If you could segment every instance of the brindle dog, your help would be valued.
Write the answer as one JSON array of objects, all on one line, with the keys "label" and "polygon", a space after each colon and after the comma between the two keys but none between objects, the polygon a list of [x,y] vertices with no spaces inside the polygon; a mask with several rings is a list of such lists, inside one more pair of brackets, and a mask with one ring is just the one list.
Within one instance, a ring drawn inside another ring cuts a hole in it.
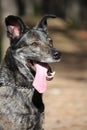
[{"label": "brindle dog", "polygon": [[60,57],[61,55],[59,51],[54,48],[53,47],[53,42],[47,31],[47,19],[50,18],[55,18],[55,15],[45,15],[37,24],[34,28],[30,29],[29,28],[29,27],[25,25],[21,18],[17,16],[9,15],[10,16],[6,17],[5,22],[7,30],[7,36],[9,37],[10,41],[10,46],[7,50],[5,57],[1,65],[0,70],[0,130],[44,130],[44,105],[42,99],[42,95],[46,89],[46,80],[50,80],[54,77],[54,73],[51,69],[48,63],[60,61]]}]

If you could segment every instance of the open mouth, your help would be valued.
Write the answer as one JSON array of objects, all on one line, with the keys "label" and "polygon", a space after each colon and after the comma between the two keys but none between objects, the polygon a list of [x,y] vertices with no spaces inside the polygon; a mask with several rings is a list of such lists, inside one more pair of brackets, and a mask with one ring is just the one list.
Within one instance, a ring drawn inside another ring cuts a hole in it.
[{"label": "open mouth", "polygon": [[[50,81],[51,80],[54,78],[55,72],[56,71],[52,71],[52,70],[48,63],[37,62],[35,61],[30,60],[30,66],[37,74],[37,65],[43,68],[47,69],[46,78],[46,80]],[[39,69],[43,70],[40,68],[39,68]],[[42,70],[42,72],[43,72],[43,71]]]},{"label": "open mouth", "polygon": [[35,73],[35,77],[33,83],[34,88],[40,93],[44,93],[47,87],[46,88],[47,85],[47,81],[46,83],[47,79],[49,81],[53,79],[55,74],[55,72],[52,72],[52,70],[50,66],[46,63],[43,63],[30,60],[30,62],[28,62],[30,67],[34,70],[36,74]]}]

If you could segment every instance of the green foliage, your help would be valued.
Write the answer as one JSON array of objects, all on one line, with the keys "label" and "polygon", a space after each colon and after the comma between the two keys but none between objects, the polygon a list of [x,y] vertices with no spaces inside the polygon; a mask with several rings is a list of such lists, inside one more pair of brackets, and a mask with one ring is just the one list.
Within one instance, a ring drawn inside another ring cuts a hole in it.
[{"label": "green foliage", "polygon": [[69,27],[73,29],[79,29],[80,27],[80,23],[74,19],[72,18],[71,18],[67,20],[68,24]]}]

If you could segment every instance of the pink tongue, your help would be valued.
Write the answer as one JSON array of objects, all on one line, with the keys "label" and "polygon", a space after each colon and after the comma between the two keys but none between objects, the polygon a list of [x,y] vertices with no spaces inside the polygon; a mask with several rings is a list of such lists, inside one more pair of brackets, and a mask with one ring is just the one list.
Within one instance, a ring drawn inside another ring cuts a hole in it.
[{"label": "pink tongue", "polygon": [[36,73],[33,83],[34,88],[40,93],[44,93],[44,92],[46,89],[47,83],[46,85],[46,80],[47,68],[44,67],[38,64],[35,64],[36,69]]}]

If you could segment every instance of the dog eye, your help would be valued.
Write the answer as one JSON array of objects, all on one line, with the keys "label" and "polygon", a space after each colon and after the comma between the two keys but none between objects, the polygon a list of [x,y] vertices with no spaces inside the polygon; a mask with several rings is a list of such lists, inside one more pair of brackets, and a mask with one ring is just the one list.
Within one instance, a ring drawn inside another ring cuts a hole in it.
[{"label": "dog eye", "polygon": [[38,43],[37,42],[33,42],[32,45],[32,46],[37,47],[38,45]]}]

